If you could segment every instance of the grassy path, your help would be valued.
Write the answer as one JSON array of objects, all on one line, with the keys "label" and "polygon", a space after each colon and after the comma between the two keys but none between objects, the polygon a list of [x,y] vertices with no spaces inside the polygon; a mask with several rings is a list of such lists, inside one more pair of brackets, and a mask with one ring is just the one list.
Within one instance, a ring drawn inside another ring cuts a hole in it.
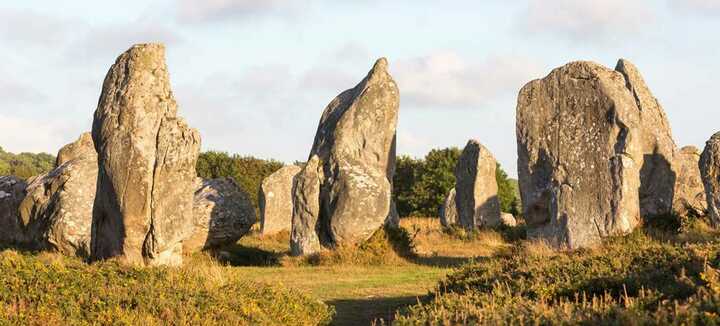
[{"label": "grassy path", "polygon": [[462,264],[472,257],[486,257],[507,245],[497,233],[478,234],[463,240],[463,235],[448,235],[442,231],[437,219],[403,219],[402,226],[412,235],[416,259],[395,261],[377,265],[366,265],[343,261],[326,266],[305,266],[287,258],[288,235],[261,237],[254,235],[243,238],[236,247],[228,252],[228,262],[233,266],[232,271],[241,279],[270,284],[278,284],[305,292],[335,307],[336,313],[333,323],[337,325],[370,325],[375,319],[391,320],[398,308],[416,303],[419,297],[426,295],[455,266]]},{"label": "grassy path", "polygon": [[406,266],[340,266],[318,267],[239,267],[236,271],[244,279],[271,284],[278,284],[308,293],[329,304],[334,306],[336,310],[335,325],[368,325],[376,318],[387,320],[394,315],[397,308],[416,302],[418,296],[426,295],[450,269],[446,268],[412,265]]}]

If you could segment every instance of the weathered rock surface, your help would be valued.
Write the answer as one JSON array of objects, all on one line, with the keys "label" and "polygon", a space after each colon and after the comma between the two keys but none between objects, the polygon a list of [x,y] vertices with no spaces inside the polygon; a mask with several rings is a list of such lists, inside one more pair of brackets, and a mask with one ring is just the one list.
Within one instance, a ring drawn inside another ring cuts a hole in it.
[{"label": "weathered rock surface", "polygon": [[208,180],[197,178],[195,185],[196,189],[193,202],[194,230],[191,237],[183,241],[183,251],[190,252],[215,248],[235,243],[243,236],[249,232],[256,219],[255,209],[247,194],[242,190],[233,178],[220,178]]},{"label": "weathered rock surface", "polygon": [[502,212],[500,216],[501,224],[508,227],[513,227],[517,226],[517,222],[515,218],[512,214],[508,213]]},{"label": "weathered rock surface", "polygon": [[617,63],[616,70],[625,76],[626,87],[630,92],[635,100],[639,113],[638,131],[633,133],[640,137],[639,144],[642,155],[637,163],[640,167],[640,184],[639,195],[641,216],[648,218],[665,215],[672,213],[675,186],[676,182],[676,172],[673,168],[674,154],[677,149],[672,137],[671,129],[665,112],[646,84],[638,70],[633,64],[621,58]]},{"label": "weathered rock surface", "polygon": [[23,244],[26,240],[18,208],[25,196],[25,190],[28,184],[21,179],[13,176],[0,176],[0,244],[5,245],[12,245]]},{"label": "weathered rock surface", "polygon": [[323,169],[318,155],[313,155],[295,178],[293,190],[293,210],[291,234],[290,246],[292,255],[305,255],[315,253],[321,250],[321,246],[318,233],[321,228],[319,217],[321,208],[320,203],[321,184],[323,180]]},{"label": "weathered rock surface", "polygon": [[681,216],[704,216],[707,209],[707,205],[703,183],[700,175],[699,162],[701,153],[699,149],[693,146],[685,146],[675,153],[674,157],[673,170],[675,174],[675,183],[673,209],[675,213]]},{"label": "weathered rock surface", "polygon": [[50,249],[69,255],[77,255],[83,257],[89,257],[93,205],[95,196],[98,166],[97,157],[90,133],[83,133],[78,140],[63,147],[58,154],[56,168],[45,174],[31,178],[26,189],[26,196],[19,207],[20,215],[29,246],[39,249]]},{"label": "weathered rock surface", "polygon": [[720,225],[720,132],[713,135],[707,142],[699,160],[699,168],[705,192],[706,198],[708,215],[715,226]]},{"label": "weathered rock surface", "polygon": [[295,176],[300,172],[301,168],[295,165],[290,165],[282,168],[272,174],[263,180],[261,185],[259,194],[260,224],[262,234],[274,234],[283,231],[290,231],[292,223],[292,214],[293,210],[292,195],[293,181]]},{"label": "weathered rock surface", "polygon": [[456,195],[456,190],[454,186],[448,193],[445,200],[440,212],[440,219],[441,225],[445,227],[449,227],[457,224],[457,220]]},{"label": "weathered rock surface", "polygon": [[[394,173],[395,151],[395,135],[399,105],[399,90],[387,70],[387,61],[383,58],[378,60],[365,78],[355,87],[340,94],[324,109],[309,157],[317,156],[322,169],[319,196],[318,226],[315,230],[322,245],[330,248],[340,245],[349,245],[365,241],[391,217],[391,181]],[[295,191],[294,199],[301,207],[311,203],[315,205],[315,199],[310,198],[314,194]],[[304,223],[311,220],[306,215],[310,212],[299,212],[293,215],[293,227],[311,226]],[[318,173],[312,169],[305,169],[298,174],[299,186],[313,179]],[[293,235],[308,234],[311,230],[297,231],[293,230]],[[308,187],[314,192],[314,187]]]},{"label": "weathered rock surface", "polygon": [[456,183],[455,187],[456,193],[455,198],[458,224],[467,229],[473,229],[486,226],[491,227],[500,225],[500,206],[497,193],[498,189],[496,178],[496,171],[497,163],[492,153],[476,140],[470,140],[464,148],[455,168]]},{"label": "weathered rock surface", "polygon": [[96,259],[116,257],[127,263],[152,265],[161,264],[175,265],[181,263],[182,241],[193,233],[193,201],[196,161],[199,153],[200,139],[198,132],[188,127],[184,121],[176,115],[177,106],[171,91],[168,73],[164,57],[164,46],[157,44],[143,44],[134,46],[120,56],[108,72],[93,123],[92,135],[98,154],[99,165],[97,191],[93,214],[92,257]]},{"label": "weathered rock surface", "polygon": [[517,112],[518,171],[524,215],[530,237],[544,239],[558,247],[576,248],[597,244],[603,236],[629,233],[640,223],[639,203],[640,171],[643,160],[642,141],[643,136],[639,126],[641,119],[635,96],[627,89],[625,75],[590,62],[573,62],[554,70],[545,78],[533,81],[523,87],[519,94]]}]

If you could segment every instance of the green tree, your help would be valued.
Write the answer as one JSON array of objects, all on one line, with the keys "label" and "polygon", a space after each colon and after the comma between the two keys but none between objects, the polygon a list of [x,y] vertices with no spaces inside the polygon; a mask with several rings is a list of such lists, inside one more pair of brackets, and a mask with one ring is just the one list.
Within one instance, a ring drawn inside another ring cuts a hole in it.
[{"label": "green tree", "polygon": [[48,172],[54,167],[55,157],[46,153],[37,153],[39,154],[23,152],[25,153],[15,154],[4,151],[0,146],[0,175],[13,175],[22,178],[26,178]]},{"label": "green tree", "polygon": [[415,194],[413,187],[419,174],[423,160],[419,159],[415,159],[406,155],[402,155],[397,158],[395,173],[393,180],[393,194],[399,216],[410,216],[416,209],[413,203],[413,198]]},{"label": "green tree", "polygon": [[[410,216],[437,216],[439,209],[444,203],[445,198],[450,190],[455,186],[454,170],[461,153],[460,149],[453,147],[452,148],[436,149],[431,150],[423,159],[415,159],[408,156],[402,156],[398,157],[394,179],[394,195],[399,215],[403,217]],[[510,179],[498,163],[496,171],[496,180],[498,184],[498,198],[500,202],[502,211],[517,215],[519,206],[519,200],[514,180]]]},{"label": "green tree", "polygon": [[518,215],[519,205],[519,201],[516,195],[515,188],[511,179],[507,175],[498,162],[496,170],[496,179],[498,187],[498,197],[501,207],[501,211],[505,212],[510,213],[516,216]]},{"label": "green tree", "polygon": [[265,178],[282,167],[283,163],[278,161],[261,159],[250,156],[230,155],[225,152],[211,151],[201,153],[197,163],[196,170],[199,176],[206,179],[224,177],[232,177],[237,181],[239,185],[250,197],[256,209],[259,209],[258,196],[260,185]]}]

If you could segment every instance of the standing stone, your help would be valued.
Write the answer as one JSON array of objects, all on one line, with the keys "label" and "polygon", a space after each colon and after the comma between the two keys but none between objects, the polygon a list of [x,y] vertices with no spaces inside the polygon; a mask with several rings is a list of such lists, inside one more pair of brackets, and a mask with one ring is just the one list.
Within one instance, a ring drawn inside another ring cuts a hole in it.
[{"label": "standing stone", "polygon": [[199,250],[216,248],[235,243],[243,236],[249,232],[256,219],[255,209],[247,194],[239,186],[232,177],[206,180],[200,178],[196,179],[193,205],[194,229],[192,236],[183,242],[183,252],[194,252]]},{"label": "standing stone", "polygon": [[699,164],[699,168],[704,187],[706,197],[708,214],[712,223],[716,226],[720,225],[720,132],[713,135],[706,143],[706,145],[700,157]]},{"label": "standing stone", "polygon": [[259,197],[260,217],[260,232],[265,235],[277,233],[281,231],[290,231],[291,227],[292,213],[293,208],[292,199],[293,178],[300,172],[301,168],[295,165],[290,165],[282,168],[272,174],[263,180],[260,189]]},{"label": "standing stone", "polygon": [[26,243],[26,238],[24,233],[23,226],[18,209],[25,196],[25,190],[27,186],[26,182],[21,179],[14,176],[0,176],[0,245],[16,245]]},{"label": "standing stone", "polygon": [[[310,157],[317,156],[322,169],[319,198],[312,199],[313,194],[296,191],[293,198],[303,206],[318,201],[320,209],[317,219],[319,228],[313,230],[292,230],[294,235],[304,235],[314,231],[324,247],[332,248],[341,245],[352,245],[366,240],[390,218],[392,182],[395,158],[395,136],[399,105],[399,90],[387,70],[387,60],[380,58],[366,77],[357,86],[342,93],[327,106],[322,115],[311,152]],[[318,172],[306,168],[298,174],[299,184],[313,180]],[[301,220],[306,212],[298,212],[293,215],[293,227],[310,227]]]},{"label": "standing stone", "polygon": [[181,263],[182,240],[190,236],[193,230],[193,186],[196,176],[195,167],[199,152],[200,137],[197,131],[188,127],[182,119],[176,115],[177,106],[171,91],[168,73],[164,57],[164,46],[157,44],[143,44],[134,46],[120,56],[107,74],[93,123],[92,136],[98,153],[99,169],[96,198],[93,217],[92,258],[99,259],[118,257],[126,263],[153,265],[161,264],[176,265]]},{"label": "standing stone", "polygon": [[639,131],[640,115],[635,96],[627,89],[624,75],[591,62],[573,62],[554,70],[545,78],[533,81],[524,86],[519,94],[517,112],[518,173],[524,216],[528,226],[528,237],[541,238],[558,247],[576,248],[598,244],[603,236],[630,233],[640,222],[639,202],[640,170],[643,160],[642,135]]},{"label": "standing stone", "polygon": [[469,230],[485,226],[492,227],[500,225],[500,206],[497,193],[498,189],[496,178],[496,171],[497,163],[493,155],[485,147],[475,140],[469,140],[458,160],[455,170],[456,183],[455,187],[456,193],[455,198],[458,224]]},{"label": "standing stone", "polygon": [[671,129],[665,112],[646,84],[638,70],[632,63],[624,59],[620,59],[617,64],[616,71],[620,72],[625,78],[626,87],[632,95],[639,111],[639,129],[635,134],[639,136],[640,149],[642,153],[640,164],[640,184],[639,195],[641,216],[648,218],[655,216],[665,216],[672,213],[674,192],[676,185],[676,173],[673,169],[674,154],[677,149],[672,137]]},{"label": "standing stone", "polygon": [[442,226],[446,227],[450,227],[457,224],[457,219],[456,196],[456,190],[454,186],[448,193],[445,200],[440,212],[440,221]]},{"label": "standing stone", "polygon": [[90,253],[90,245],[92,216],[98,170],[97,157],[90,133],[83,133],[78,140],[65,146],[59,151],[56,162],[57,166],[51,171],[45,174],[31,178],[26,190],[27,195],[20,205],[20,216],[31,247],[38,249],[51,249],[67,255],[75,255],[83,257],[88,257]]},{"label": "standing stone", "polygon": [[676,174],[676,178],[674,196],[673,211],[680,216],[704,216],[707,209],[707,202],[705,196],[705,191],[702,180],[700,176],[699,162],[701,154],[700,150],[694,146],[686,146],[675,153],[673,168]]},{"label": "standing stone", "polygon": [[312,254],[320,251],[321,247],[317,231],[322,227],[319,224],[321,183],[323,179],[323,173],[320,158],[314,154],[294,180],[293,195],[293,210],[290,245],[292,255],[303,255]]}]

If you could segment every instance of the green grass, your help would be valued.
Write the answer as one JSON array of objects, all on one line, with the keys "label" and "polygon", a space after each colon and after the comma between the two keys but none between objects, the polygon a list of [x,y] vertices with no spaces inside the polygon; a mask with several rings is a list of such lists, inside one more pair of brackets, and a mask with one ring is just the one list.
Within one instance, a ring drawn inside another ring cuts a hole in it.
[{"label": "green grass", "polygon": [[521,242],[508,252],[464,266],[439,283],[430,300],[405,309],[395,317],[398,325],[427,324],[476,324],[487,325],[510,324],[617,325],[639,325],[674,324],[695,325],[720,324],[720,277],[720,244],[717,232],[710,230],[700,220],[683,227],[680,234],[661,230],[647,229],[628,236],[611,239],[598,249],[569,252],[554,252],[541,243]]},{"label": "green grass", "polygon": [[56,254],[32,254],[8,250],[0,252],[0,324],[58,325],[63,324],[81,325],[92,324],[137,325],[189,324],[288,325],[313,325],[330,323],[334,310],[321,302],[296,290],[289,290],[273,285],[262,285],[234,276],[231,270],[207,260],[202,264],[189,265],[180,269],[164,268],[134,268],[121,266],[114,262],[105,262],[89,265],[77,259],[64,257]]}]

